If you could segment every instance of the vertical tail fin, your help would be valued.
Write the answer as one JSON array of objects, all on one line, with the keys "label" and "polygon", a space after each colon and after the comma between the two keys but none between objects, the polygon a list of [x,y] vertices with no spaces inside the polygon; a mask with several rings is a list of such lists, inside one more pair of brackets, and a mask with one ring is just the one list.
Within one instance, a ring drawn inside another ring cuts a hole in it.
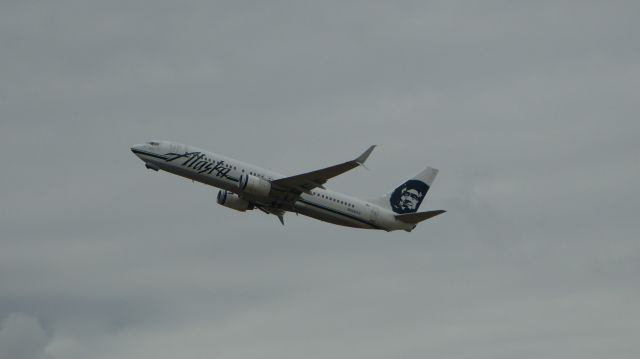
[{"label": "vertical tail fin", "polygon": [[430,167],[427,168],[386,195],[376,199],[371,202],[385,208],[387,208],[398,214],[415,213],[420,206],[438,173],[438,170]]}]

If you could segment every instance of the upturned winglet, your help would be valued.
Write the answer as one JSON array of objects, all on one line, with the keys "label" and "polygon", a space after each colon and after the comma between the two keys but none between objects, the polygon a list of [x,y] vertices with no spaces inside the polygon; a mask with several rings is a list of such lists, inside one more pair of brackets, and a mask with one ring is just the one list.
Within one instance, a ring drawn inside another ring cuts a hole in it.
[{"label": "upturned winglet", "polygon": [[357,158],[355,160],[356,163],[362,166],[364,166],[364,164],[367,159],[370,155],[376,146],[377,145],[372,145],[363,153]]}]

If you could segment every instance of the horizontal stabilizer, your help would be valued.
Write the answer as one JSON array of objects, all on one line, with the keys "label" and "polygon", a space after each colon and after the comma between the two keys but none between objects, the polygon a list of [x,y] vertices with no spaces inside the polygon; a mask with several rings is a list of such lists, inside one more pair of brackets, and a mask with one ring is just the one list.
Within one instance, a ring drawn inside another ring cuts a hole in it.
[{"label": "horizontal stabilizer", "polygon": [[434,211],[419,212],[413,213],[399,214],[395,215],[395,218],[401,221],[412,224],[416,224],[423,221],[431,218],[446,212],[445,210],[436,210]]}]

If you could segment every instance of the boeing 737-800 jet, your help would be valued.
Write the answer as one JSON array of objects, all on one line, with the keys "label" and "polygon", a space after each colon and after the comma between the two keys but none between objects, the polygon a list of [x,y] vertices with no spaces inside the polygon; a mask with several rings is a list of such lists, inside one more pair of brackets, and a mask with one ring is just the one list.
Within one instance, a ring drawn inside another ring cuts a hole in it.
[{"label": "boeing 737-800 jet", "polygon": [[441,210],[422,212],[417,212],[439,170],[428,167],[421,172],[386,195],[372,200],[364,200],[326,189],[324,185],[328,180],[363,164],[376,146],[372,146],[356,159],[325,168],[293,176],[286,176],[223,156],[186,145],[165,141],[152,141],[131,147],[132,152],[142,160],[147,168],[157,171],[162,170],[219,188],[217,204],[243,212],[254,209],[277,216],[283,225],[285,212],[293,212],[338,225],[360,228],[379,229],[388,231],[399,230],[411,231],[420,222],[445,212]]}]

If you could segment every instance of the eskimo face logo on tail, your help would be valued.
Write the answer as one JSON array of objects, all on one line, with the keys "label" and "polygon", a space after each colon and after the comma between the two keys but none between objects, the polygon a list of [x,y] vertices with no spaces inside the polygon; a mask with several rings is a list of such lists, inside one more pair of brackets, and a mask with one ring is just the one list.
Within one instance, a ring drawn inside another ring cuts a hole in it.
[{"label": "eskimo face logo on tail", "polygon": [[417,211],[420,205],[429,189],[429,186],[423,182],[418,180],[409,180],[395,190],[390,197],[390,203],[392,208],[395,213],[412,213]]}]

